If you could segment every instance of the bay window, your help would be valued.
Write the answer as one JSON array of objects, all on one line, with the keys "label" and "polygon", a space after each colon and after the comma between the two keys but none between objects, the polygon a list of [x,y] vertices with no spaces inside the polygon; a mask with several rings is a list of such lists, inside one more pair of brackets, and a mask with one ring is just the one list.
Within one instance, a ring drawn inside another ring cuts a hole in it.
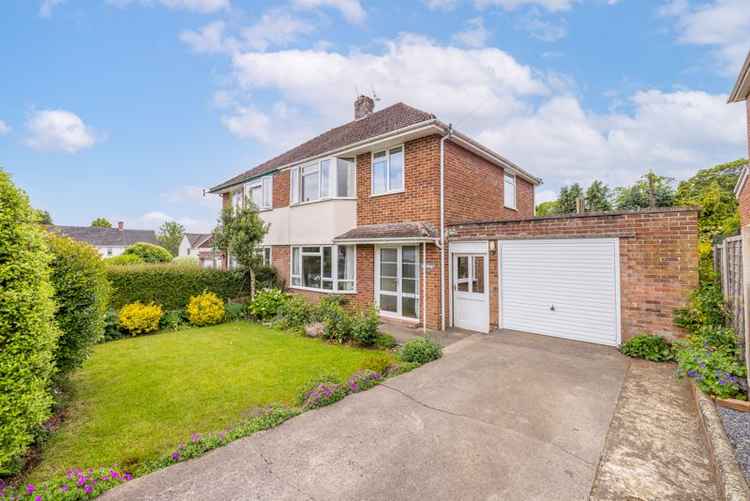
[{"label": "bay window", "polygon": [[353,159],[335,158],[327,158],[299,167],[292,168],[290,174],[290,189],[291,205],[332,198],[351,198],[356,197],[356,181],[355,164]]},{"label": "bay window", "polygon": [[375,195],[403,191],[404,187],[404,150],[402,145],[391,149],[374,153],[372,159],[372,194]]},{"label": "bay window", "polygon": [[292,286],[325,291],[351,292],[355,291],[355,277],[356,259],[354,246],[308,246],[292,247],[291,280]]},{"label": "bay window", "polygon": [[255,179],[249,182],[244,185],[244,190],[237,191],[233,193],[233,206],[236,208],[243,206],[245,199],[249,199],[254,205],[257,210],[272,209],[272,195],[273,175],[268,175],[261,178]]},{"label": "bay window", "polygon": [[506,208],[516,209],[516,179],[514,175],[504,174],[504,204]]}]

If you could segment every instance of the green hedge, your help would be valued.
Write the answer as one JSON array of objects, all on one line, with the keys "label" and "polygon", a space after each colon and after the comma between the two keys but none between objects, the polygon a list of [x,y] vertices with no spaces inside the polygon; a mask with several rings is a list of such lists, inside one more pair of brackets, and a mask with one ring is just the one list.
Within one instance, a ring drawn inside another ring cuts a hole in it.
[{"label": "green hedge", "polygon": [[213,292],[225,300],[241,297],[249,294],[249,281],[245,279],[242,271],[226,271],[170,264],[143,264],[127,266],[111,266],[106,270],[113,287],[112,307],[118,309],[125,305],[138,301],[146,303],[153,302],[161,305],[166,310],[185,308],[191,296],[207,291]]}]

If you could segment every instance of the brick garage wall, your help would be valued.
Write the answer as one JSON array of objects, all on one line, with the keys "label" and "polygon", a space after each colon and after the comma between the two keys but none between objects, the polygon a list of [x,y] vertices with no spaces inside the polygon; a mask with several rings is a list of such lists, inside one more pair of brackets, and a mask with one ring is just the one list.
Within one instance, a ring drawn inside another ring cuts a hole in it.
[{"label": "brick garage wall", "polygon": [[504,170],[481,157],[447,140],[446,145],[445,191],[446,224],[456,224],[465,222],[527,218],[534,215],[534,186],[527,181],[517,177],[517,210],[504,208]]},{"label": "brick garage wall", "polygon": [[[570,216],[532,218],[527,220],[492,222],[451,226],[449,234],[452,240],[528,238],[563,238],[616,237],[620,238],[620,269],[622,337],[623,341],[645,331],[669,336],[682,335],[672,322],[673,311],[686,305],[691,291],[698,285],[697,225],[698,213],[696,209],[675,208],[647,210],[629,213],[589,214]],[[490,256],[491,323],[497,326],[498,297],[497,254],[493,252]]]}]

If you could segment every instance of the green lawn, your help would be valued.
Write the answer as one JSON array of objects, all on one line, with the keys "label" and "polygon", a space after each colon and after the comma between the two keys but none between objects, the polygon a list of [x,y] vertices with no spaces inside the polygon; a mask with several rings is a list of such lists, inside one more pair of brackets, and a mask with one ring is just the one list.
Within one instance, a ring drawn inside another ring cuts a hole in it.
[{"label": "green lawn", "polygon": [[67,419],[45,448],[42,462],[32,473],[32,480],[39,481],[72,467],[94,467],[115,464],[128,465],[152,456],[169,452],[179,443],[188,440],[191,434],[222,430],[251,414],[254,408],[274,403],[293,404],[299,386],[325,371],[336,372],[343,378],[355,372],[373,351],[328,344],[318,340],[295,336],[246,322],[237,322],[214,326],[126,339],[97,346],[84,367],[73,375],[73,396]]}]

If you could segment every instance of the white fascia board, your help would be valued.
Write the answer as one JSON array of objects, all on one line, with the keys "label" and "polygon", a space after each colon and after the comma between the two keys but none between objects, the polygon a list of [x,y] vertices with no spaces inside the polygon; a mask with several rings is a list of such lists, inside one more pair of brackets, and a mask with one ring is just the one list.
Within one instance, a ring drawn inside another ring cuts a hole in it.
[{"label": "white fascia board", "polygon": [[385,245],[390,244],[401,244],[424,243],[436,243],[440,240],[436,238],[420,237],[415,237],[411,238],[372,238],[350,239],[334,239],[335,244],[374,244],[376,245],[381,244]]},{"label": "white fascia board", "polygon": [[748,53],[733,89],[728,99],[728,103],[734,103],[746,100],[750,97],[750,51]]},{"label": "white fascia board", "polygon": [[742,172],[734,189],[735,198],[739,198],[741,192],[747,180],[748,176],[748,166],[747,164],[742,168]]}]

